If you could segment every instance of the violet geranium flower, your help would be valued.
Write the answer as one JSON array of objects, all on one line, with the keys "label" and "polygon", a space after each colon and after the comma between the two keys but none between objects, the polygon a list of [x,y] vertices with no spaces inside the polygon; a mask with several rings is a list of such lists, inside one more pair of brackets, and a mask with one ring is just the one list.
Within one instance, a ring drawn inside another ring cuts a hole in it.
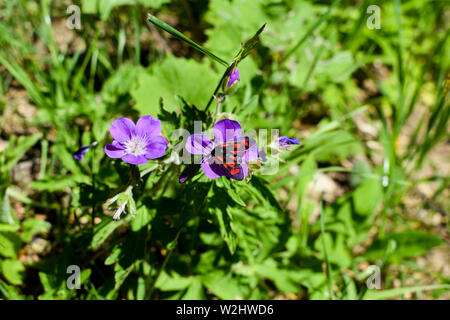
[{"label": "violet geranium flower", "polygon": [[292,137],[294,138],[289,138],[286,136],[283,136],[279,137],[279,143],[281,147],[285,147],[293,144],[297,144],[296,145],[300,144],[296,137]]},{"label": "violet geranium flower", "polygon": [[97,142],[95,142],[90,145],[86,146],[82,146],[74,153],[73,154],[73,158],[76,160],[80,160],[84,159],[84,154],[91,148],[97,145]]},{"label": "violet geranium flower", "polygon": [[233,84],[239,80],[239,70],[236,68],[235,68],[231,71],[227,86],[227,88],[230,88]]},{"label": "violet geranium flower", "polygon": [[161,124],[159,120],[148,115],[140,118],[135,125],[133,121],[127,118],[121,118],[114,121],[110,127],[110,133],[114,140],[111,144],[106,145],[104,150],[108,157],[113,158],[121,158],[124,162],[135,165],[147,164],[148,159],[154,159],[164,156],[168,142],[164,137],[160,135],[161,131]]},{"label": "violet geranium flower", "polygon": [[242,136],[242,129],[240,124],[233,120],[225,119],[217,122],[214,126],[214,139],[212,140],[201,134],[193,134],[187,140],[185,147],[188,152],[195,155],[203,155],[201,165],[195,164],[190,165],[182,172],[179,182],[182,183],[194,175],[200,167],[208,178],[214,179],[225,176],[231,179],[242,180],[248,175],[248,167],[247,162],[258,159],[258,147],[256,141],[246,136]]},{"label": "violet geranium flower", "polygon": [[80,160],[84,159],[84,155],[90,148],[90,146],[82,146],[73,154],[73,158],[76,160]]}]

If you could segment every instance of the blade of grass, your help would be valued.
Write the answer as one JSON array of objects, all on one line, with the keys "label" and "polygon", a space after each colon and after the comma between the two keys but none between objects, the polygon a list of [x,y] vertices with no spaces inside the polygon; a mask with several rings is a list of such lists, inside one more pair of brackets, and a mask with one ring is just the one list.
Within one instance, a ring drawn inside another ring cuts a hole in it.
[{"label": "blade of grass", "polygon": [[324,218],[323,215],[324,217],[323,204],[322,197],[321,195],[320,204],[320,224],[321,232],[322,244],[324,252],[324,256],[326,265],[327,280],[328,286],[329,296],[331,300],[335,300],[333,289],[332,269],[330,264],[329,262],[327,250],[325,242]]},{"label": "blade of grass", "polygon": [[134,21],[135,35],[134,55],[135,65],[140,65],[140,50],[141,52],[140,45],[140,39],[141,29],[139,15],[139,9],[138,5],[134,5],[132,9]]},{"label": "blade of grass", "polygon": [[177,38],[185,42],[191,46],[195,49],[228,68],[229,64],[224,60],[214,54],[210,51],[193,41],[174,28],[152,15],[152,14],[148,13],[147,20],[152,23],[158,27],[171,34]]},{"label": "blade of grass", "polygon": [[20,65],[15,62],[9,60],[4,56],[2,52],[0,52],[0,62],[11,74],[19,83],[25,87],[29,96],[38,106],[42,107],[46,107],[46,102],[43,96],[38,88],[28,75],[24,69]]}]

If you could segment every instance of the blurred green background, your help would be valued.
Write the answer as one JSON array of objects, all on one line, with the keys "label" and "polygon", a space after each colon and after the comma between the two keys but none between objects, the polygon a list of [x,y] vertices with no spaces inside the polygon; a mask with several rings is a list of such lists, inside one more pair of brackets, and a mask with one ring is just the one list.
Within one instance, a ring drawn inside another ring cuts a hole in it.
[{"label": "blurred green background", "polygon": [[[0,0],[0,299],[417,299],[450,299],[449,200],[450,145],[449,136],[449,7],[447,1],[421,0],[400,1],[206,0],[158,0],[12,1]],[[260,45],[239,65],[240,81],[237,91],[228,97],[222,111],[232,113],[245,129],[280,128],[280,134],[299,138],[301,145],[281,154],[280,168],[275,175],[254,175],[250,182],[232,183],[220,179],[212,183],[203,178],[191,184],[178,185],[179,166],[170,163],[168,154],[159,168],[152,162],[142,168],[152,170],[138,201],[136,217],[114,222],[105,201],[126,183],[127,167],[104,156],[103,146],[111,141],[108,129],[113,120],[124,115],[135,120],[146,113],[163,120],[163,132],[169,137],[174,128],[192,128],[194,120],[205,120],[214,109],[203,111],[225,68],[145,20],[148,11],[230,63],[244,42],[266,22]],[[79,290],[67,289],[67,265],[80,266],[81,285]],[[368,289],[365,284],[373,264],[380,268],[381,290]],[[80,162],[71,157],[79,146],[99,142]],[[67,11],[71,4],[81,9],[80,28],[71,29],[75,11]],[[373,28],[374,19],[379,12],[379,28]],[[179,222],[186,217],[191,217],[184,225]],[[378,6],[368,14],[369,5]]]}]

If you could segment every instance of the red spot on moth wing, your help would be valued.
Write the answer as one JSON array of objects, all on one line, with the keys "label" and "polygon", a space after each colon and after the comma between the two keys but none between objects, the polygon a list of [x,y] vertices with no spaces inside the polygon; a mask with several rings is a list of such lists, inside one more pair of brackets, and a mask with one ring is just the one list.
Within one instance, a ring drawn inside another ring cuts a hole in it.
[{"label": "red spot on moth wing", "polygon": [[230,172],[232,175],[238,174],[240,171],[240,169],[231,169]]}]

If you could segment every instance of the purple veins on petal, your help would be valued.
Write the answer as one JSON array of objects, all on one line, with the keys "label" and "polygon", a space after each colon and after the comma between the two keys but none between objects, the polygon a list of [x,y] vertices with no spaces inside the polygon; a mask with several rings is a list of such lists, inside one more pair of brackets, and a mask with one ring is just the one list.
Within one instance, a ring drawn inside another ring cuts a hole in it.
[{"label": "purple veins on petal", "polygon": [[279,137],[279,143],[281,147],[286,146],[294,144],[298,145],[299,144],[300,144],[296,137],[292,137],[294,138],[289,138],[286,136],[283,136]]},{"label": "purple veins on petal", "polygon": [[233,139],[234,138],[238,138],[242,136],[242,128],[238,121],[228,119],[224,119],[219,121],[214,125],[214,136],[216,141],[219,142],[225,142]]},{"label": "purple veins on petal", "polygon": [[233,84],[239,80],[239,72],[237,68],[234,68],[231,72],[230,76],[228,81],[227,88],[230,88]]}]

